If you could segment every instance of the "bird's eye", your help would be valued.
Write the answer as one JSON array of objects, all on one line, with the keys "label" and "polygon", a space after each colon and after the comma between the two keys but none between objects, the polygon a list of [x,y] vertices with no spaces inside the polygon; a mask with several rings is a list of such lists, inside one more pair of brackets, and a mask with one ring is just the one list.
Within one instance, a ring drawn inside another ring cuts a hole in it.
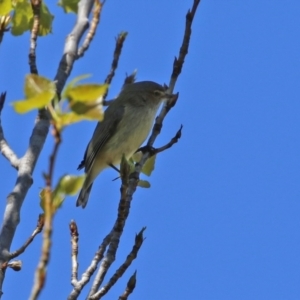
[{"label": "bird's eye", "polygon": [[155,90],[154,93],[156,97],[157,95],[157,97],[161,95],[161,92],[159,90]]}]

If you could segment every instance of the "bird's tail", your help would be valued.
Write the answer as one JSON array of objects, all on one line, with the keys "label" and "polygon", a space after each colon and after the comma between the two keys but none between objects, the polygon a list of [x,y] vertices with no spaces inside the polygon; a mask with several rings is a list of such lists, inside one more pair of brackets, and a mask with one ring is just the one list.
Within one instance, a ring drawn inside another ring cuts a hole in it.
[{"label": "bird's tail", "polygon": [[89,197],[90,192],[92,188],[93,183],[91,184],[90,184],[88,188],[87,188],[83,186],[83,187],[80,192],[76,202],[76,206],[79,207],[77,206],[82,206],[82,208],[86,208],[85,207],[87,204]]}]

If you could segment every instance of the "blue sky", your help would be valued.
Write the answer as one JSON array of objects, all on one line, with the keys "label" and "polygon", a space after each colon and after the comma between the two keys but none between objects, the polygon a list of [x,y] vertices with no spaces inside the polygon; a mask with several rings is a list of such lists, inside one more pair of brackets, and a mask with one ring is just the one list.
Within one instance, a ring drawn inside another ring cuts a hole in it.
[{"label": "blue sky", "polygon": [[[131,249],[135,234],[147,225],[146,238],[137,258],[124,278],[115,287],[107,299],[116,299],[123,291],[129,276],[137,269],[137,286],[130,299],[173,299],[236,300],[258,299],[289,300],[300,299],[300,237],[299,230],[300,192],[299,87],[300,65],[300,1],[243,1],[208,1],[202,0],[195,19],[189,53],[176,88],[180,95],[177,105],[166,118],[162,132],[155,146],[166,144],[183,123],[183,135],[179,143],[158,156],[154,172],[150,179],[152,189],[139,189],[135,195],[130,215],[113,270],[117,268]],[[192,5],[191,1],[106,1],[98,33],[89,50],[75,65],[71,77],[91,73],[93,82],[103,82],[110,66],[115,37],[122,29],[129,32],[116,76],[110,90],[110,99],[118,94],[126,73],[138,69],[137,80],[151,80],[161,83],[168,83],[174,57],[177,53],[182,39],[186,11]],[[75,197],[68,198],[54,220],[53,248],[46,287],[40,299],[65,299],[70,291],[70,242],[68,224],[72,218],[77,221],[80,233],[80,272],[85,270],[98,246],[114,223],[119,196],[119,181],[110,181],[117,176],[113,170],[106,170],[95,182],[88,207],[83,210],[75,207]],[[17,38],[6,35],[0,49],[0,91],[7,91],[7,102],[23,98],[24,75],[29,72],[28,62],[29,34]],[[39,74],[53,79],[62,53],[65,38],[74,24],[74,16],[64,14],[58,6],[50,5],[50,11],[55,14],[53,34],[38,40],[37,59]],[[95,126],[92,122],[83,122],[65,130],[55,173],[56,180],[64,173],[80,174],[76,170]],[[34,173],[34,182],[24,204],[19,227],[12,247],[15,251],[31,233],[40,212],[38,194],[43,185],[42,172],[46,170],[53,140],[50,134]],[[19,273],[8,270],[4,286],[4,299],[27,299],[30,292],[41,246],[40,235],[22,256],[23,268]],[[26,150],[36,112],[18,116],[7,104],[2,115],[2,122],[8,142],[20,157]],[[1,180],[0,207],[3,212],[6,196],[14,186],[16,173],[4,158],[0,158]],[[84,292],[80,299],[85,299]]]}]

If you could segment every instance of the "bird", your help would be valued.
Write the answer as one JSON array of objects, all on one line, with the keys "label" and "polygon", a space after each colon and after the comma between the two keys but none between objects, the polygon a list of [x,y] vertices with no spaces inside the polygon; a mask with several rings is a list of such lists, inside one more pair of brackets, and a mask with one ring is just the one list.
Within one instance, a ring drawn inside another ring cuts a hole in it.
[{"label": "bird", "polygon": [[127,160],[133,155],[146,139],[150,132],[157,112],[162,102],[172,98],[174,95],[167,93],[167,87],[151,81],[142,81],[134,83],[125,84],[119,95],[108,107],[104,113],[104,119],[97,124],[91,139],[86,149],[83,160],[78,166],[78,170],[83,169],[86,175],[83,185],[76,202],[76,206],[82,206],[83,209],[87,204],[94,180],[104,169],[110,166],[116,169],[115,166],[120,164],[123,154]]}]

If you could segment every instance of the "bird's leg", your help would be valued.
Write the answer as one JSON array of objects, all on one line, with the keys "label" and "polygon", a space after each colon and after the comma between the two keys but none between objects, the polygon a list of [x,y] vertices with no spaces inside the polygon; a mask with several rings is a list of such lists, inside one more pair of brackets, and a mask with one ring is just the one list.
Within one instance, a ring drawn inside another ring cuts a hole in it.
[{"label": "bird's leg", "polygon": [[[108,164],[108,165],[119,173],[120,173],[120,170],[112,164]],[[120,178],[120,176],[117,177],[111,181],[114,181]]]},{"label": "bird's leg", "polygon": [[108,165],[119,173],[120,173],[120,170],[112,164],[108,164]]},{"label": "bird's leg", "polygon": [[152,156],[156,154],[156,148],[155,148],[152,146],[147,145],[142,147],[141,146],[138,150],[137,149],[135,153],[136,153],[140,151],[143,153],[148,152],[150,153],[150,156]]}]

